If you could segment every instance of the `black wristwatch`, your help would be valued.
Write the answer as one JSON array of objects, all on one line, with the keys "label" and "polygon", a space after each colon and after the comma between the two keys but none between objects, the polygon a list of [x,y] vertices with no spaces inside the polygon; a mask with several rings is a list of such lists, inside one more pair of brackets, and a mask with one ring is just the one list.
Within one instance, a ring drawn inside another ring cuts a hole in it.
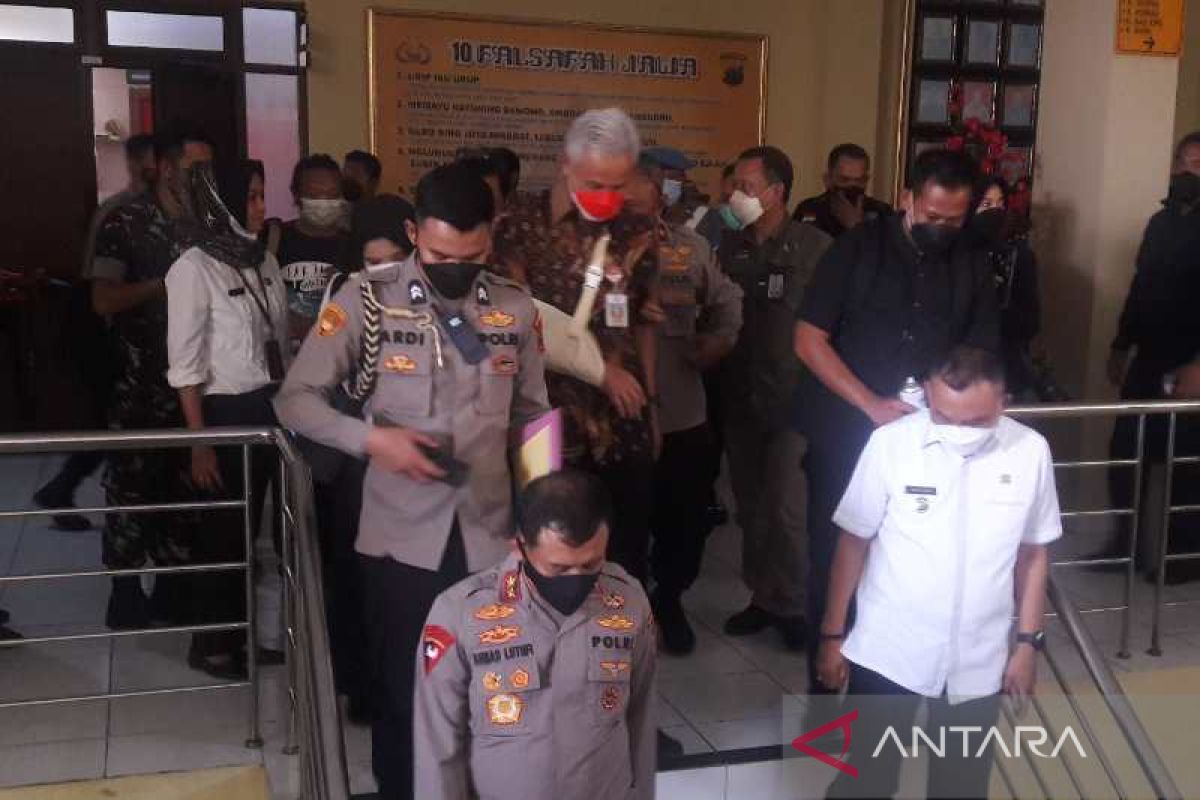
[{"label": "black wristwatch", "polygon": [[1044,650],[1045,644],[1045,632],[1040,630],[1032,633],[1026,633],[1018,632],[1015,638],[1016,644],[1029,644],[1035,651],[1040,652]]}]

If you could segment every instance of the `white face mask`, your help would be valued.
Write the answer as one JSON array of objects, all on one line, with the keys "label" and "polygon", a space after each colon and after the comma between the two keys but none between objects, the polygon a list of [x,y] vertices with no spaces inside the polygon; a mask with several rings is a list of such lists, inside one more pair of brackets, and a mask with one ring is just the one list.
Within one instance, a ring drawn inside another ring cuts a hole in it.
[{"label": "white face mask", "polygon": [[731,197],[729,203],[730,208],[735,217],[745,226],[751,225],[763,215],[764,211],[761,201],[756,197],[752,197],[737,189]]},{"label": "white face mask", "polygon": [[934,423],[933,428],[941,442],[948,448],[964,457],[968,457],[974,455],[983,449],[995,434],[995,427],[983,427],[941,424]]},{"label": "white face mask", "polygon": [[300,198],[300,217],[317,228],[330,228],[335,226],[343,220],[346,210],[346,202],[341,199],[330,199]]},{"label": "white face mask", "polygon": [[664,178],[661,187],[664,204],[669,207],[678,202],[682,198],[683,183],[676,179]]}]

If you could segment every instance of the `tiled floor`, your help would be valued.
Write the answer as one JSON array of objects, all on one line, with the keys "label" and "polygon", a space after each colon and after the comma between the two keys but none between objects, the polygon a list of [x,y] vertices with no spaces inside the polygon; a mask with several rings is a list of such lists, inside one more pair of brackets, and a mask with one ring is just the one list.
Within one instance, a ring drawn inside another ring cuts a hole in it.
[{"label": "tiled floor", "polygon": [[[246,749],[246,695],[243,689],[36,708],[0,709],[0,786],[89,778],[243,763],[266,763],[277,798],[295,797],[296,759],[283,755],[285,685],[281,668],[266,669],[261,694],[264,750]],[[803,725],[794,700],[785,707],[784,696],[805,688],[804,656],[787,652],[774,631],[738,640],[722,635],[722,622],[749,599],[737,575],[739,532],[731,524],[714,533],[706,554],[703,575],[684,600],[698,635],[697,652],[688,658],[661,657],[658,688],[660,726],[693,755],[790,742]],[[0,702],[57,695],[157,688],[206,682],[186,666],[186,637],[162,635],[135,639],[106,639],[0,648]],[[808,758],[783,761],[663,773],[659,777],[659,797],[695,800],[819,797],[831,771]],[[0,584],[0,607],[12,612],[11,625],[29,636],[101,631],[109,584],[103,579],[88,579],[50,585]],[[0,521],[0,575],[99,566],[99,533],[63,533],[48,529],[48,520]],[[1139,582],[1131,659],[1111,661],[1124,672],[1200,664],[1200,614],[1190,607],[1168,607],[1163,616],[1163,657],[1148,656],[1149,590]],[[0,458],[0,510],[27,507],[29,494],[55,470],[55,458]],[[1123,585],[1121,575],[1079,571],[1063,573],[1071,593],[1082,606],[1118,603]],[[345,732],[354,792],[371,792],[369,732],[349,725]],[[1116,652],[1121,620],[1114,613],[1088,616],[1089,628],[1107,654]],[[1200,598],[1200,586],[1168,587],[1168,601]],[[1067,652],[1062,660],[1069,681],[1084,679],[1084,667]],[[93,481],[80,492],[80,503],[99,501],[99,489]],[[1065,652],[1066,637],[1053,623],[1051,646]]]}]

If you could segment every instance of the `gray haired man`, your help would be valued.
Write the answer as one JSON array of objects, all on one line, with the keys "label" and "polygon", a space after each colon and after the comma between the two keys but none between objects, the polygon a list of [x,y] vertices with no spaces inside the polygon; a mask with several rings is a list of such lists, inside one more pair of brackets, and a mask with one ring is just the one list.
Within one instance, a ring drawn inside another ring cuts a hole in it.
[{"label": "gray haired man", "polygon": [[501,273],[528,285],[535,298],[573,315],[586,283],[586,266],[596,240],[606,232],[612,236],[603,278],[599,283],[589,330],[598,342],[605,361],[605,375],[599,388],[565,374],[546,373],[550,403],[564,413],[564,462],[598,475],[613,496],[615,509],[607,555],[636,578],[645,580],[654,459],[658,434],[655,372],[657,303],[650,298],[658,265],[650,245],[655,221],[624,208],[625,191],[632,178],[641,143],[635,124],[622,109],[591,110],[576,118],[565,135],[559,176],[551,191],[515,203],[508,216],[497,223],[494,238],[494,262]]}]

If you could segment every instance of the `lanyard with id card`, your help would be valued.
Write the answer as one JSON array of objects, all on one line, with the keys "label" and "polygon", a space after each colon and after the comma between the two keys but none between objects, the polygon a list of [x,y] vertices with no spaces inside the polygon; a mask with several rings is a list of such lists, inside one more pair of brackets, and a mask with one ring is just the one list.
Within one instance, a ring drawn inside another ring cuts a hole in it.
[{"label": "lanyard with id card", "polygon": [[624,274],[619,270],[606,270],[605,278],[612,286],[605,295],[605,325],[609,328],[623,329],[629,327],[629,300],[628,295],[623,288]]},{"label": "lanyard with id card", "polygon": [[285,373],[281,347],[279,342],[276,338],[269,310],[270,299],[266,289],[266,283],[259,268],[255,268],[254,272],[258,279],[261,296],[252,288],[241,269],[236,270],[246,291],[250,296],[261,313],[265,327],[268,332],[266,341],[264,345],[264,352],[269,381],[274,382],[282,381]]}]

